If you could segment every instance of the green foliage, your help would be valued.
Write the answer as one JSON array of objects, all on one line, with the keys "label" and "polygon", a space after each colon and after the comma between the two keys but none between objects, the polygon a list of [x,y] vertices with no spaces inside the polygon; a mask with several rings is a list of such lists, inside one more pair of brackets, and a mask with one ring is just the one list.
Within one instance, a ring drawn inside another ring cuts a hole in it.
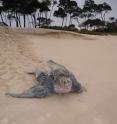
[{"label": "green foliage", "polygon": [[[52,22],[52,20],[48,18],[49,19],[42,17],[40,17],[36,19],[40,22],[40,23],[41,26],[40,27],[46,26],[50,25]],[[39,25],[40,24],[37,25],[38,27]]]},{"label": "green foliage", "polygon": [[77,32],[78,34],[79,30],[77,28],[69,26],[62,27],[58,26],[42,26],[41,28],[51,29],[60,30],[68,31]]},{"label": "green foliage", "polygon": [[106,25],[105,24],[105,22],[97,18],[98,19],[89,19],[87,20],[82,24],[90,27],[96,26],[97,27]]},{"label": "green foliage", "polygon": [[63,18],[67,16],[67,15],[64,10],[63,8],[59,8],[58,10],[54,12],[54,16]]}]

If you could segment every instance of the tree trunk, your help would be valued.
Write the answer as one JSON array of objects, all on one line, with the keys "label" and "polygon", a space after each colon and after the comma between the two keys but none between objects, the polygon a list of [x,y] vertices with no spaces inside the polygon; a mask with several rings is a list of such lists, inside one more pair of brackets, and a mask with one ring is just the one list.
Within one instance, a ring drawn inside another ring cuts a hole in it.
[{"label": "tree trunk", "polygon": [[11,17],[8,18],[8,17],[10,14],[9,10],[8,13],[7,17],[9,21],[9,25],[11,28]]},{"label": "tree trunk", "polygon": [[[87,30],[87,26],[85,24],[85,30]],[[86,21],[86,16],[85,18],[85,23]]]},{"label": "tree trunk", "polygon": [[45,12],[46,24],[47,27],[48,25],[48,12]]},{"label": "tree trunk", "polygon": [[39,28],[40,26],[40,22],[41,12],[39,10],[38,15],[38,20],[39,18],[38,23]]},{"label": "tree trunk", "polygon": [[103,16],[103,20],[105,23],[106,17],[106,13],[108,12],[105,12]]},{"label": "tree trunk", "polygon": [[30,20],[28,15],[27,18],[28,28],[32,27],[30,25]]},{"label": "tree trunk", "polygon": [[12,27],[11,23],[11,19],[9,19],[9,23],[10,27]]},{"label": "tree trunk", "polygon": [[64,23],[64,18],[63,16],[62,23],[62,28]]},{"label": "tree trunk", "polygon": [[18,19],[17,10],[16,12],[16,27],[19,27],[18,23]]},{"label": "tree trunk", "polygon": [[51,19],[53,10],[54,9],[54,5],[52,5],[52,7],[49,18]]},{"label": "tree trunk", "polygon": [[34,13],[33,17],[34,21],[34,26],[36,29],[36,15]]},{"label": "tree trunk", "polygon": [[25,14],[23,15],[24,21],[24,29],[26,26],[26,15]]},{"label": "tree trunk", "polygon": [[76,20],[77,20],[78,26],[80,29],[81,31],[81,26],[79,26],[80,24],[78,17]]},{"label": "tree trunk", "polygon": [[0,15],[2,23],[4,22],[3,17],[1,12]]},{"label": "tree trunk", "polygon": [[71,15],[70,13],[70,17],[69,26],[70,26],[72,22]]},{"label": "tree trunk", "polygon": [[101,19],[103,22],[103,14],[101,12]]},{"label": "tree trunk", "polygon": [[96,20],[97,13],[95,11],[94,15]]},{"label": "tree trunk", "polygon": [[20,14],[18,18],[19,26],[22,27],[21,25],[20,16]]},{"label": "tree trunk", "polygon": [[31,14],[32,24],[32,25],[34,29],[34,24],[33,17]]},{"label": "tree trunk", "polygon": [[6,13],[4,16],[4,12],[3,14],[5,21],[3,21],[7,24],[8,24],[7,21]]},{"label": "tree trunk", "polygon": [[66,27],[67,25],[67,18],[66,16],[65,25]]}]

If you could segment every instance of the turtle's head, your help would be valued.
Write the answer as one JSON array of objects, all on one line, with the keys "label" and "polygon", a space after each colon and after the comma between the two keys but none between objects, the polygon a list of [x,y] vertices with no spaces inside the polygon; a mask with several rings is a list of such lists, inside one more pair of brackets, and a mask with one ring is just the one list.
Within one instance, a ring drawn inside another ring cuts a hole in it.
[{"label": "turtle's head", "polygon": [[72,80],[68,77],[60,77],[58,81],[54,84],[54,91],[57,93],[61,93],[59,94],[65,93],[69,93],[71,91],[72,87]]}]

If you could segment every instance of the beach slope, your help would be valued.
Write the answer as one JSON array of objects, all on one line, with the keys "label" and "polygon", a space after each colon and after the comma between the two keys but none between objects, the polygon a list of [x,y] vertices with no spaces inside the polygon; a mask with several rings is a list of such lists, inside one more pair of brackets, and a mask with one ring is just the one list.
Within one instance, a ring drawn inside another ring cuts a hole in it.
[{"label": "beach slope", "polygon": [[[62,31],[58,31],[43,29],[16,29],[6,28],[0,27],[0,124],[64,124],[116,124],[117,122],[117,83],[117,36],[93,36],[66,32]],[[42,99],[21,99],[9,97],[4,95],[7,92],[15,92],[19,93],[33,86],[36,82],[35,78],[26,73],[33,71],[41,65],[45,61],[51,59],[65,66],[74,73],[78,81],[85,87],[86,91],[80,94],[68,94],[63,96],[59,95],[53,95],[49,97]]]}]

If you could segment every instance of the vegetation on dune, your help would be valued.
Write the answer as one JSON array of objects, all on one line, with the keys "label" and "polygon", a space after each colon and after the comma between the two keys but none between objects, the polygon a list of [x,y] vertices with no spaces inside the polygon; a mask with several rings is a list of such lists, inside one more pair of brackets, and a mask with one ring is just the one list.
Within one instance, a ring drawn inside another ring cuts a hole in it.
[{"label": "vegetation on dune", "polygon": [[[89,32],[93,31],[98,32],[117,32],[117,19],[113,17],[110,17],[108,21],[107,20],[106,15],[112,10],[111,6],[107,3],[106,2],[98,4],[93,0],[85,0],[84,4],[82,8],[79,7],[77,2],[74,0],[48,0],[0,0],[1,5],[0,8],[0,25],[12,26],[19,27],[24,27],[42,28],[42,27],[46,28],[50,28],[66,30],[78,31],[78,29],[82,32]],[[62,19],[58,26],[53,26],[54,20],[58,20],[58,18]],[[79,28],[74,28],[77,27]]]}]

